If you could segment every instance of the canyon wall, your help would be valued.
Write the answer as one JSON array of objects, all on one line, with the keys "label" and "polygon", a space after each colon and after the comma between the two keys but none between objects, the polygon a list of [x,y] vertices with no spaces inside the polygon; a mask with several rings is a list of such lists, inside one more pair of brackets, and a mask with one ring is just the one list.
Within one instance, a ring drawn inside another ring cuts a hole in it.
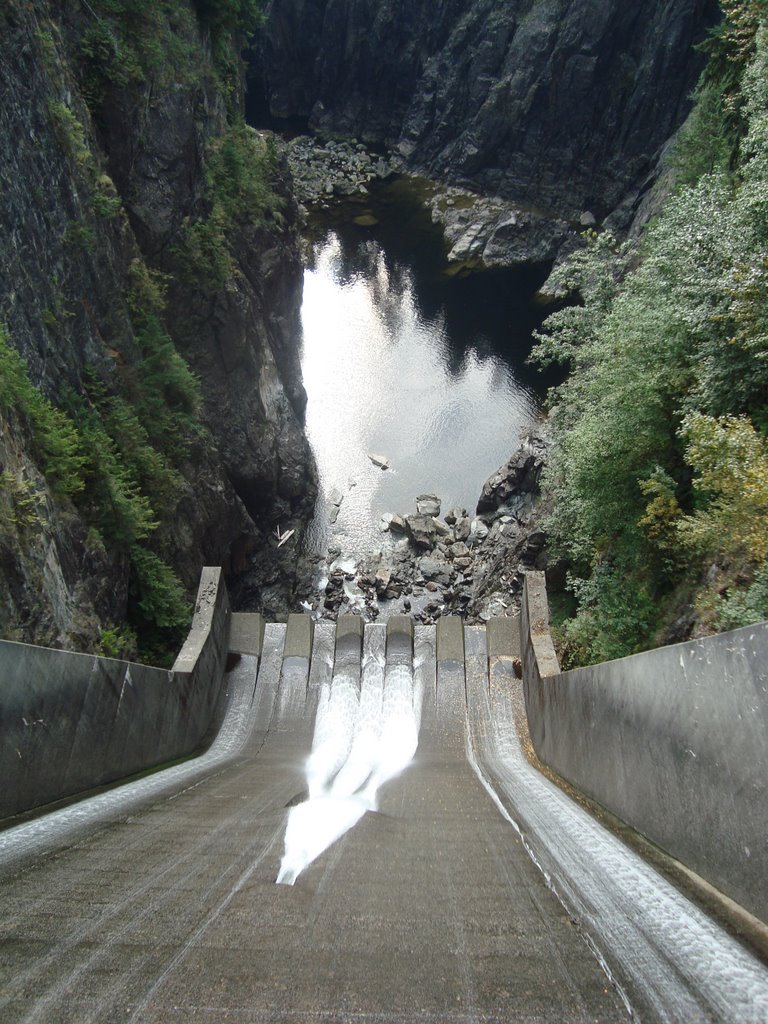
[{"label": "canyon wall", "polygon": [[274,117],[307,117],[312,128],[385,144],[399,151],[410,170],[463,183],[572,218],[589,209],[599,220],[624,204],[627,220],[652,177],[661,149],[685,117],[702,60],[691,50],[718,13],[712,0],[649,0],[641,5],[611,0],[449,0],[419,0],[271,0],[252,87],[264,89]]},{"label": "canyon wall", "polygon": [[[81,650],[92,649],[104,629],[121,628],[130,604],[146,600],[133,584],[158,563],[137,552],[147,550],[171,567],[191,597],[203,563],[219,564],[236,574],[259,552],[274,560],[273,527],[307,519],[313,503],[316,470],[301,427],[305,400],[298,363],[301,269],[296,208],[281,160],[263,137],[237,128],[237,97],[229,98],[213,59],[211,41],[192,4],[10,3],[0,12],[0,199],[0,326],[7,343],[0,378],[7,383],[15,352],[23,358],[34,392],[24,397],[0,386],[0,636]],[[81,434],[76,479],[63,485],[41,435],[38,396],[71,414]],[[130,505],[139,516],[146,499],[160,525],[117,531],[109,509]],[[240,150],[264,159],[267,214],[260,215]],[[183,411],[186,424],[182,440],[162,437],[168,407]],[[280,551],[283,576],[291,578],[290,546]]]}]

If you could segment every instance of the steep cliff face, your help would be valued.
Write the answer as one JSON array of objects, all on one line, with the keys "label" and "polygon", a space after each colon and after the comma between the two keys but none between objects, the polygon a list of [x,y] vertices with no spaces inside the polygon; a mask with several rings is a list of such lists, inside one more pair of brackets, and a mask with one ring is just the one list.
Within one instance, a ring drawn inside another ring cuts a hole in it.
[{"label": "steep cliff face", "polygon": [[259,71],[275,117],[306,116],[318,130],[356,135],[398,148],[410,168],[479,187],[519,201],[528,201],[573,218],[586,208],[601,217],[641,191],[661,149],[685,115],[700,65],[691,48],[717,14],[713,0],[653,0],[640,4],[609,0],[450,0],[440,3],[418,0],[270,0]]},{"label": "steep cliff face", "polygon": [[[111,13],[131,5],[9,2],[0,11],[0,224],[4,241],[0,251],[0,475],[0,635],[83,649],[96,645],[103,628],[123,626],[129,605],[142,604],[150,621],[163,628],[172,617],[157,585],[158,559],[175,571],[189,593],[206,561],[242,572],[251,554],[271,547],[268,537],[276,523],[308,515],[315,491],[314,464],[302,431],[304,396],[298,364],[298,312],[301,282],[296,213],[280,158],[264,140],[233,127],[192,3],[146,5],[148,52],[144,63],[127,61]],[[66,411],[69,477],[63,480],[46,426],[55,407]],[[259,209],[250,175],[251,157],[262,175]],[[214,181],[216,163],[229,160],[235,154],[235,169]],[[290,550],[282,549],[284,576],[292,573]],[[20,353],[28,369],[20,371],[12,353]],[[198,377],[197,385],[177,351]]]},{"label": "steep cliff face", "polygon": [[224,281],[205,264],[217,256],[203,250],[200,264],[191,268],[181,242],[191,220],[209,215],[205,151],[227,128],[219,91],[204,80],[191,89],[170,88],[158,98],[147,88],[138,98],[133,91],[112,90],[101,105],[102,139],[109,172],[123,198],[133,232],[148,263],[168,275],[168,331],[202,382],[207,425],[214,436],[230,482],[252,516],[257,519],[279,498],[283,514],[290,514],[290,503],[306,496],[311,460],[301,426],[306,400],[299,363],[302,272],[296,207],[281,164],[270,184],[282,206],[278,223],[261,224],[244,215],[228,225],[229,273]]}]

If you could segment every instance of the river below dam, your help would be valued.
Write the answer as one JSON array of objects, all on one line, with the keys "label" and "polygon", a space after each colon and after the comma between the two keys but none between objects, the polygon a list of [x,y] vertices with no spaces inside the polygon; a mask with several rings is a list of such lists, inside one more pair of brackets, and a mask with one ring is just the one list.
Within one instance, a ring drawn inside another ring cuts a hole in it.
[{"label": "river below dam", "polygon": [[[302,371],[307,394],[306,430],[318,464],[321,488],[308,545],[318,555],[333,550],[352,557],[367,556],[382,546],[381,517],[388,513],[409,514],[415,511],[415,497],[426,492],[440,497],[444,511],[456,506],[472,512],[484,482],[511,454],[524,434],[539,417],[545,384],[540,374],[525,363],[531,347],[531,335],[549,310],[537,304],[534,296],[547,274],[547,266],[483,271],[451,277],[440,227],[433,224],[413,178],[376,185],[367,196],[338,204],[310,221],[302,314],[303,334]],[[385,456],[389,469],[377,467],[369,456]]]}]

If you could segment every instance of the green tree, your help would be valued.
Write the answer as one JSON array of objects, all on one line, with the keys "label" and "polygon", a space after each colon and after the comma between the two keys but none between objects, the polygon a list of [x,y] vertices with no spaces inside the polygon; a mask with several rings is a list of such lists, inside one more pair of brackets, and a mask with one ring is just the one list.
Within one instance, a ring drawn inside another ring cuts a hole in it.
[{"label": "green tree", "polygon": [[664,604],[687,562],[689,586],[696,590],[707,558],[743,568],[735,575],[750,584],[764,559],[767,528],[765,439],[768,417],[768,30],[755,17],[764,4],[724,4],[733,23],[718,30],[727,70],[710,67],[705,82],[719,83],[739,121],[736,164],[727,171],[718,159],[702,173],[689,174],[645,233],[638,253],[630,253],[607,236],[586,238],[586,246],[559,271],[560,280],[580,293],[582,304],[548,319],[536,353],[541,361],[563,360],[572,368],[568,380],[553,394],[555,445],[545,482],[556,498],[550,525],[554,544],[571,567],[571,586],[578,599],[579,612],[562,630],[572,656],[579,661],[618,656],[650,644],[664,613]]}]

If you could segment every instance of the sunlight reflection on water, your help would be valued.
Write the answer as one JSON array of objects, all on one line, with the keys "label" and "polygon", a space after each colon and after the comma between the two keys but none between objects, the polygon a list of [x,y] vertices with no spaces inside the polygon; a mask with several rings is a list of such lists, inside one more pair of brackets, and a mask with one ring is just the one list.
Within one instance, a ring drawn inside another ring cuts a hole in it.
[{"label": "sunlight reflection on water", "polygon": [[[361,240],[351,268],[338,236],[331,231],[317,248],[314,268],[306,271],[302,316],[304,337],[302,367],[308,397],[306,429],[319,466],[322,491],[311,544],[320,550],[327,541],[327,496],[335,487],[345,496],[334,532],[345,552],[368,552],[379,542],[378,520],[385,512],[413,512],[415,495],[432,491],[442,497],[444,510],[456,505],[472,509],[486,478],[506,460],[536,416],[537,402],[531,392],[517,381],[510,366],[497,355],[484,351],[482,335],[468,346],[457,345],[447,332],[445,311],[439,308],[431,315],[422,314],[412,269],[389,259],[375,239]],[[383,472],[371,464],[368,453],[382,453],[390,459],[391,469]]]}]

